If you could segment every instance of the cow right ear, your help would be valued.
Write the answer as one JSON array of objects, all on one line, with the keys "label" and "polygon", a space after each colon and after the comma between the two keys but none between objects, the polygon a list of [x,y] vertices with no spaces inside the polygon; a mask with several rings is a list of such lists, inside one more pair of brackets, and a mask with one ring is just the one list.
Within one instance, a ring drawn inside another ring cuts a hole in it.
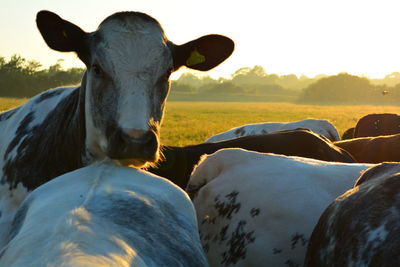
[{"label": "cow right ear", "polygon": [[37,26],[47,45],[51,48],[58,51],[65,52],[77,52],[79,57],[87,50],[86,47],[85,41],[87,33],[80,28],[74,24],[64,20],[56,14],[49,11],[45,10],[38,12],[36,19]]},{"label": "cow right ear", "polygon": [[231,55],[234,49],[234,42],[229,38],[221,35],[211,34],[199,38],[182,45],[174,45],[174,55],[173,53],[174,61],[174,70],[178,69],[182,66],[197,70],[204,71],[210,70],[220,64]]}]

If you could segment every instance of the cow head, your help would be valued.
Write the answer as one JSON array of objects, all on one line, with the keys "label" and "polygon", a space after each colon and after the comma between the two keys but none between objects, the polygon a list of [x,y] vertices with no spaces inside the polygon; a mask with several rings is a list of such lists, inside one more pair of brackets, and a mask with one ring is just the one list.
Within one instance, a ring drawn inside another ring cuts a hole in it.
[{"label": "cow head", "polygon": [[221,63],[232,53],[234,46],[233,42],[229,38],[218,35],[208,35],[181,45],[176,45],[167,39],[160,25],[156,20],[145,14],[137,12],[122,12],[111,15],[102,22],[96,31],[88,33],[71,23],[48,11],[40,11],[37,15],[37,25],[45,41],[49,47],[58,51],[69,52],[75,52],[84,63],[87,69],[81,88],[84,88],[85,106],[86,141],[86,150],[92,160],[108,158],[124,161],[137,166],[156,161],[159,153],[159,128],[162,118],[166,99],[169,89],[169,75],[182,66],[204,71],[211,69]]}]

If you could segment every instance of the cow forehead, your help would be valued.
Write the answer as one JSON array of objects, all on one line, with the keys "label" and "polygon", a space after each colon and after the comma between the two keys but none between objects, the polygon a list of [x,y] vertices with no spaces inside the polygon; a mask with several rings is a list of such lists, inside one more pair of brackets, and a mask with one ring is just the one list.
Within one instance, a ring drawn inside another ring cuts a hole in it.
[{"label": "cow forehead", "polygon": [[128,20],[111,20],[101,25],[96,34],[100,37],[95,45],[94,57],[101,61],[105,65],[111,65],[114,71],[140,71],[156,68],[161,65],[172,64],[172,59],[171,54],[168,48],[167,41],[162,29],[159,25],[153,22],[135,18]]}]

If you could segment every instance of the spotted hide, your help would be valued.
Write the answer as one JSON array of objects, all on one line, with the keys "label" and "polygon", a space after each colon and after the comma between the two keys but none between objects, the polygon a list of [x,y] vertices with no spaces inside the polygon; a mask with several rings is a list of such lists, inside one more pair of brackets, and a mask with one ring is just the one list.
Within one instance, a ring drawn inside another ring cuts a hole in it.
[{"label": "spotted hide", "polygon": [[132,168],[117,166],[111,163],[104,162],[91,165],[63,175],[41,186],[32,192],[22,204],[15,217],[8,237],[9,241],[0,254],[0,266],[124,266],[208,266],[199,238],[195,213],[193,205],[185,192],[163,178]]},{"label": "spotted hide", "polygon": [[197,214],[201,241],[211,266],[301,266],[304,260],[307,244],[314,227],[326,206],[338,196],[353,186],[361,171],[371,166],[367,164],[352,164],[328,162],[299,157],[257,153],[239,149],[225,149],[205,157],[194,171],[190,179],[187,191],[193,200]]},{"label": "spotted hide", "polygon": [[362,266],[391,267],[400,265],[399,243],[400,237],[400,165],[396,163],[383,163],[367,170],[356,183],[355,187],[339,197],[325,210],[312,234],[305,262],[305,266]]},{"label": "spotted hide", "polygon": [[49,11],[39,11],[36,20],[38,28],[47,45],[52,49],[63,52],[75,52],[86,66],[82,82],[78,87],[53,89],[38,95],[25,104],[13,110],[0,114],[0,247],[4,244],[3,235],[8,232],[9,223],[17,208],[28,192],[57,176],[106,158],[115,160],[122,164],[141,166],[158,160],[159,155],[159,130],[169,89],[169,77],[172,72],[183,66],[202,71],[209,70],[224,61],[233,51],[234,44],[229,38],[219,35],[207,35],[182,45],[176,45],[167,39],[161,26],[154,18],[139,12],[118,12],[106,18],[94,32],[85,32],[76,25]]},{"label": "spotted hide", "polygon": [[232,139],[244,136],[252,135],[269,133],[284,130],[291,130],[301,128],[310,130],[318,134],[327,138],[332,141],[340,140],[339,134],[336,128],[328,120],[307,119],[298,121],[285,123],[277,122],[250,124],[234,128],[225,132],[215,135],[206,140],[205,143],[215,142]]}]

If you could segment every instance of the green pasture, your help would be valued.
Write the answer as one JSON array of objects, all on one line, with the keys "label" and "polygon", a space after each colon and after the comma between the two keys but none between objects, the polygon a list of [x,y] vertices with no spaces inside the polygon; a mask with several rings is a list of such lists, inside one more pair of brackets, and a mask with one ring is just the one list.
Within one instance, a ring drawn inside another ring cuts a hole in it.
[{"label": "green pasture", "polygon": [[[201,143],[210,136],[244,124],[266,122],[287,122],[311,118],[326,119],[332,122],[341,134],[347,129],[354,126],[358,119],[363,116],[370,113],[396,113],[400,114],[400,106],[375,106],[369,105],[345,106],[337,105],[333,106],[307,105],[301,105],[289,103],[253,102],[183,102],[167,102],[166,111],[161,129],[161,135],[162,143],[168,145],[185,145]],[[24,103],[28,99],[20,99],[0,98],[0,112]]]}]

